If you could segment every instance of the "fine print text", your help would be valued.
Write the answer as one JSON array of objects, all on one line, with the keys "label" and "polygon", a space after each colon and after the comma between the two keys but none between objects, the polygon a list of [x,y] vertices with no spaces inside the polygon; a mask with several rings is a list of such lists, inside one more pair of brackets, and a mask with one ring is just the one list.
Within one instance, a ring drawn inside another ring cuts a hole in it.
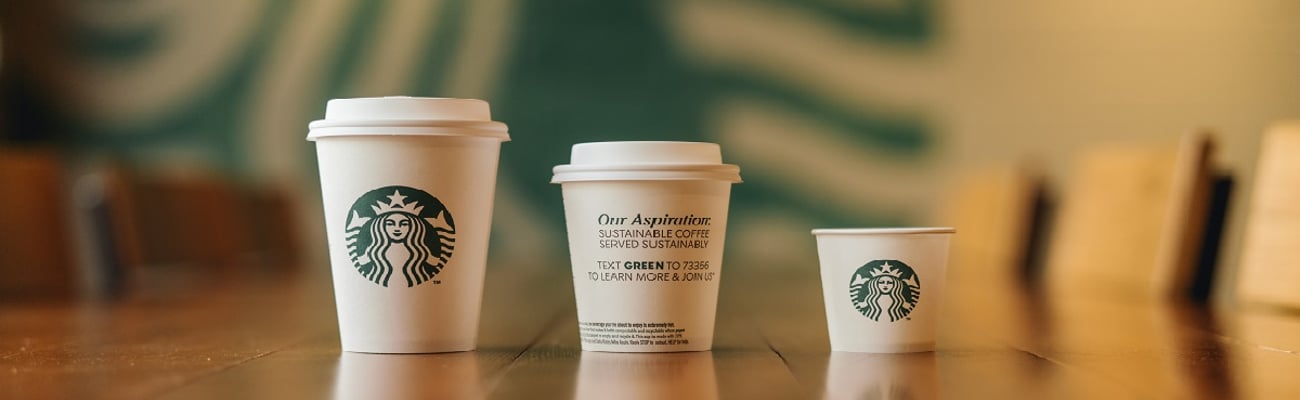
[{"label": "fine print text", "polygon": [[667,346],[680,345],[687,345],[691,342],[685,337],[686,329],[677,327],[673,322],[645,323],[615,322],[579,322],[581,341],[592,344],[615,345]]}]

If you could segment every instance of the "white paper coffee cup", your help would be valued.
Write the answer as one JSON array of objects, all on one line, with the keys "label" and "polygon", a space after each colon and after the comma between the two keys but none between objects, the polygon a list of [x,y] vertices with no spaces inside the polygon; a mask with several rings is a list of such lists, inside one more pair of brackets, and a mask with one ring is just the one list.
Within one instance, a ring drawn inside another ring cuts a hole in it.
[{"label": "white paper coffee cup", "polygon": [[944,290],[949,239],[955,230],[951,228],[886,228],[882,229],[818,229],[811,232],[816,236],[831,348],[835,351],[889,353],[934,351],[937,324]]},{"label": "white paper coffee cup", "polygon": [[387,97],[330,100],[325,119],[312,122],[308,139],[316,142],[329,247],[342,346],[345,351],[377,353],[417,353],[473,350],[476,342],[500,143],[509,140],[505,125],[491,120],[488,103],[479,100],[435,98]]},{"label": "white paper coffee cup", "polygon": [[720,148],[715,144],[686,142],[600,142],[574,145],[570,164],[555,167],[553,183],[562,184],[582,348],[589,351],[636,352],[699,351],[711,349],[731,184],[740,182],[738,166],[722,164]]}]

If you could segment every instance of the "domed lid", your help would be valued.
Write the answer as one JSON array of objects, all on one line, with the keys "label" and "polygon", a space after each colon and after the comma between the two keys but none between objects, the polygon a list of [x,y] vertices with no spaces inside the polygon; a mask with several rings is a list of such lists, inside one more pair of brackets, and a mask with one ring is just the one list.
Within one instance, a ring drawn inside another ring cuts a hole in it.
[{"label": "domed lid", "polygon": [[391,135],[453,135],[488,137],[509,141],[506,124],[491,120],[489,103],[476,99],[438,98],[391,96],[384,97],[333,99],[328,102],[324,119],[314,121],[309,124],[310,131],[307,140],[315,140],[323,137],[342,136]]},{"label": "domed lid", "polygon": [[662,141],[623,141],[619,142],[598,142],[577,144],[572,147],[571,164],[554,166],[552,183],[579,181],[629,180],[717,180],[740,183],[739,166],[722,163],[720,147],[715,143]]}]

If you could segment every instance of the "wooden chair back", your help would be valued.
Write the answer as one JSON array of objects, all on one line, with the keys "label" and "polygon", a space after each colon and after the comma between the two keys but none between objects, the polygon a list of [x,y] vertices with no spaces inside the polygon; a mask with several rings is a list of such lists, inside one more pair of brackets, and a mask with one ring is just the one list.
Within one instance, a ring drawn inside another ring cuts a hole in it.
[{"label": "wooden chair back", "polygon": [[183,287],[247,267],[275,272],[292,271],[302,263],[294,199],[277,186],[247,187],[217,173],[190,169],[140,169],[109,163],[80,176],[75,185],[78,217],[87,237],[85,268],[92,293],[105,294],[155,289],[160,286]]},{"label": "wooden chair back", "polygon": [[0,218],[0,296],[25,298],[36,297],[65,296],[76,292],[79,284],[75,267],[77,246],[70,224],[67,190],[64,181],[64,170],[56,151],[43,149],[12,149],[0,148]]},{"label": "wooden chair back", "polygon": [[230,180],[218,174],[194,171],[137,176],[132,195],[134,201],[132,214],[138,216],[140,234],[143,244],[144,263],[151,266],[171,265],[175,264],[211,266],[221,268],[239,264],[250,247],[243,203],[237,188]]},{"label": "wooden chair back", "polygon": [[1194,279],[1210,194],[1212,145],[1208,135],[1196,133],[1186,135],[1174,145],[1149,145],[1119,144],[1087,150],[1078,160],[1066,190],[1051,241],[1047,265],[1047,282],[1053,289],[1093,293],[1138,295],[1145,297],[1180,297],[1189,292]]},{"label": "wooden chair back", "polygon": [[1249,208],[1241,250],[1237,292],[1241,302],[1300,309],[1300,120],[1276,124],[1266,134],[1261,145],[1252,198]]},{"label": "wooden chair back", "polygon": [[935,225],[954,226],[959,233],[953,240],[950,251],[950,274],[955,282],[974,282],[985,283],[989,280],[1020,282],[1029,276],[1031,255],[1044,195],[1043,181],[1039,175],[1022,166],[996,166],[963,173],[944,197],[935,216]]},{"label": "wooden chair back", "polygon": [[251,231],[246,234],[252,240],[248,243],[263,265],[273,270],[293,270],[302,266],[304,250],[302,246],[299,220],[297,216],[298,199],[281,187],[270,185],[257,186],[243,190],[246,205],[248,222],[245,226]]}]

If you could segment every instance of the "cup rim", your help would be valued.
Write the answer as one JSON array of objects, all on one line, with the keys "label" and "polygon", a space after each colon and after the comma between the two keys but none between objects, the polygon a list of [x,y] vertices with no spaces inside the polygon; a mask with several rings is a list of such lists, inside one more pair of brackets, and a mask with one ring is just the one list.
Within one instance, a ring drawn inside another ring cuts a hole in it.
[{"label": "cup rim", "polygon": [[952,227],[891,227],[887,228],[828,228],[814,229],[810,232],[814,235],[897,235],[920,234],[956,234],[956,229]]},{"label": "cup rim", "polygon": [[504,142],[510,140],[506,124],[494,121],[465,121],[422,119],[381,119],[359,120],[327,120],[323,119],[309,122],[308,142],[330,137],[369,136],[460,136],[493,138]]},{"label": "cup rim", "polygon": [[550,183],[557,184],[586,181],[632,181],[655,180],[714,180],[740,184],[739,167],[729,164],[668,164],[638,163],[636,164],[610,165],[560,165],[553,168],[553,177]]}]

